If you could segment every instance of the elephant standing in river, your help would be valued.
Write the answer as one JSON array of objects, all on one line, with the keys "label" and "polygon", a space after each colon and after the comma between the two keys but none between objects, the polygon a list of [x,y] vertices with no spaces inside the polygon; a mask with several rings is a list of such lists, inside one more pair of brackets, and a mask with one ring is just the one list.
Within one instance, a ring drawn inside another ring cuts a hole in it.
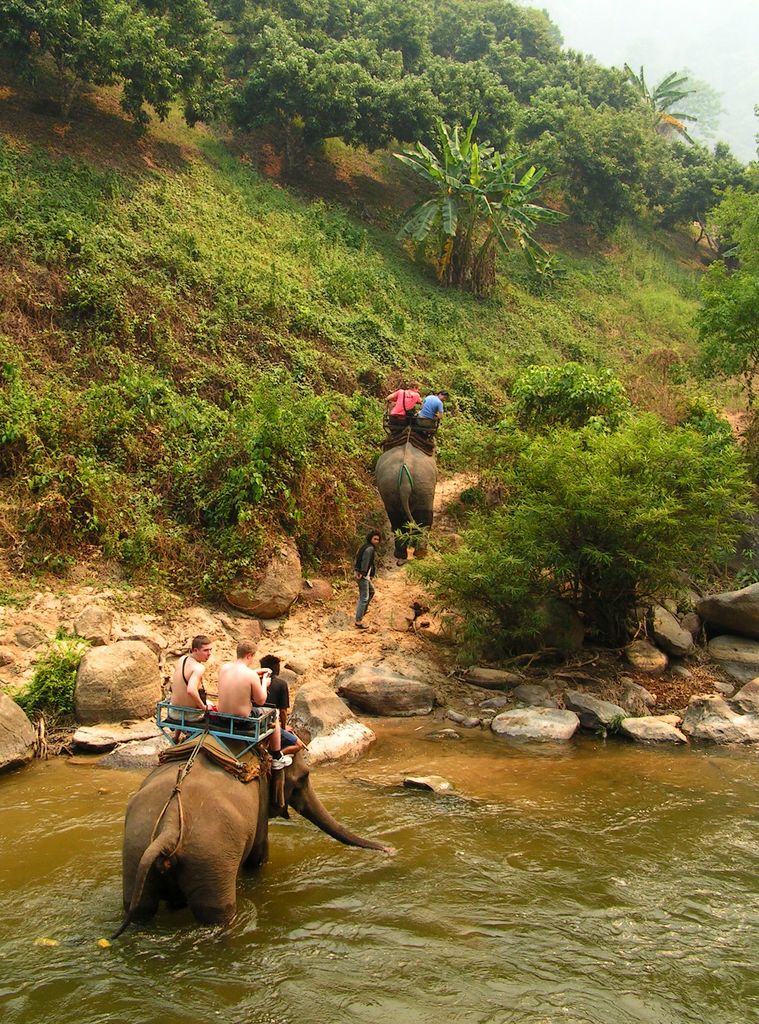
[{"label": "elephant standing in river", "polygon": [[[428,528],[432,526],[434,497],[437,480],[436,461],[434,455],[429,455],[416,448],[409,439],[405,444],[399,445],[383,452],[376,464],[375,479],[393,530],[407,530],[415,525]],[[402,560],[408,558],[407,541],[395,537],[395,557]]]},{"label": "elephant standing in river", "polygon": [[[258,868],[268,857],[268,818],[280,814],[287,816],[286,809],[270,807],[270,782],[266,770],[253,782],[244,783],[202,755],[193,763],[182,781],[179,797],[171,795],[177,783],[177,762],[157,766],[130,800],[126,814],[123,853],[123,895],[126,918],[117,935],[133,920],[153,917],[162,898],[174,909],[188,905],[199,922],[206,924],[226,924],[236,914],[236,883],[239,867]],[[299,752],[284,773],[285,808],[288,804],[329,835],[347,845],[392,852],[388,846],[354,835],[328,813],[310,785],[307,757]]]}]

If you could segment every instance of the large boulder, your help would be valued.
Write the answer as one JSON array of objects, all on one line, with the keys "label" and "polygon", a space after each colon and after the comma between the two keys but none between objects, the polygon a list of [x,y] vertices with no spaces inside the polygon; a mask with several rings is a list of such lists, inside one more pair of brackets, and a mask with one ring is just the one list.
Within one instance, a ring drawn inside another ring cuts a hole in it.
[{"label": "large boulder", "polygon": [[96,602],[85,607],[74,622],[74,627],[77,634],[90,642],[94,646],[104,646],[110,642],[113,626],[113,612],[103,604]]},{"label": "large boulder", "polygon": [[246,612],[261,619],[270,620],[285,614],[298,596],[301,590],[301,561],[296,545],[290,538],[285,538],[274,550],[261,577],[256,582],[244,580],[232,585],[224,597],[234,607]]},{"label": "large boulder", "polygon": [[687,738],[672,722],[662,717],[648,717],[626,718],[621,724],[621,733],[642,744],[669,743],[681,744],[687,743]]},{"label": "large boulder", "polygon": [[162,696],[162,680],[156,655],[141,641],[122,641],[112,645],[93,648],[86,652],[78,669],[75,690],[75,714],[77,721],[83,724],[93,724],[101,722],[118,722],[130,719],[145,719],[154,713],[156,703]]},{"label": "large boulder", "polygon": [[759,641],[736,636],[722,635],[711,640],[708,645],[709,654],[722,670],[732,678],[742,683],[748,682],[759,675]]},{"label": "large boulder", "polygon": [[25,764],[32,759],[35,736],[34,728],[24,712],[18,705],[5,694],[0,693],[0,771]]},{"label": "large boulder", "polygon": [[388,670],[380,666],[362,664],[347,669],[339,674],[336,681],[337,692],[353,708],[364,713],[377,716],[400,716],[404,717],[430,714],[435,702],[435,690],[428,684]]},{"label": "large boulder", "polygon": [[358,756],[366,750],[376,738],[372,730],[357,720],[350,710],[327,685],[315,681],[303,685],[296,695],[289,721],[299,736],[308,744],[309,758],[312,764],[341,758]]},{"label": "large boulder", "polygon": [[545,741],[566,741],[572,737],[580,724],[578,716],[571,711],[546,708],[531,707],[510,710],[497,715],[491,723],[491,728],[496,734],[515,739]]},{"label": "large boulder", "polygon": [[667,655],[645,640],[636,640],[629,644],[625,651],[625,660],[637,671],[655,677],[662,675],[666,671],[668,664]]},{"label": "large boulder", "polygon": [[741,705],[720,696],[698,695],[691,698],[682,723],[682,731],[691,738],[718,743],[738,743],[759,742],[759,712],[746,713]]},{"label": "large boulder", "polygon": [[628,715],[622,707],[611,702],[605,701],[588,694],[577,691],[570,690],[565,693],[564,699],[565,707],[577,715],[583,728],[589,729],[594,731],[607,729],[611,726],[617,724]]},{"label": "large boulder", "polygon": [[755,639],[759,639],[759,582],[741,589],[708,596],[698,601],[696,611],[701,618],[711,629],[722,630],[729,633],[735,633]]},{"label": "large boulder", "polygon": [[656,605],[652,610],[651,625],[653,636],[658,646],[668,654],[677,657],[683,657],[692,653],[695,648],[694,639],[690,632],[681,626],[674,614],[660,605]]}]

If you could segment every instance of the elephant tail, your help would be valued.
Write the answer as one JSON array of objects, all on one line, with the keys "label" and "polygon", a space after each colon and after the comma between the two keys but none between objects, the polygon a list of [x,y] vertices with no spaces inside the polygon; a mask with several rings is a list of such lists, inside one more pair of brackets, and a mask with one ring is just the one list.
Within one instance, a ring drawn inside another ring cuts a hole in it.
[{"label": "elephant tail", "polygon": [[407,523],[411,523],[414,519],[411,509],[410,501],[414,488],[414,483],[410,468],[404,460],[401,466],[398,475],[398,492],[401,505]]},{"label": "elephant tail", "polygon": [[167,827],[155,838],[150,843],[141,856],[135,876],[131,900],[123,921],[118,930],[110,936],[111,942],[119,937],[126,929],[132,921],[141,899],[146,880],[151,868],[156,867],[162,871],[166,871],[171,865],[170,859],[176,852],[181,839],[181,817],[178,817],[175,823]]}]

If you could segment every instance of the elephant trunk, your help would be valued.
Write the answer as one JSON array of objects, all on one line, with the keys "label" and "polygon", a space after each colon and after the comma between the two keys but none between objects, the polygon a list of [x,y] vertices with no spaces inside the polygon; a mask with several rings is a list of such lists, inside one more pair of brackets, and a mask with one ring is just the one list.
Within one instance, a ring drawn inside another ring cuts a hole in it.
[{"label": "elephant trunk", "polygon": [[360,837],[349,831],[328,812],[314,792],[308,779],[301,787],[293,793],[290,799],[290,805],[304,817],[330,836],[342,843],[352,846],[377,850],[390,854],[395,852],[393,848],[382,843]]}]

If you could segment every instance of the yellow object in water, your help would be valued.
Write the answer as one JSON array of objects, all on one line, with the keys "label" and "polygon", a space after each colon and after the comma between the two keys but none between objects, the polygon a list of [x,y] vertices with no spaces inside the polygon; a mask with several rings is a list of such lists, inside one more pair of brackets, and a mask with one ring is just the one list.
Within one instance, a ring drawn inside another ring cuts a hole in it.
[{"label": "yellow object in water", "polygon": [[111,943],[108,939],[104,938],[99,938],[96,943],[98,947],[103,949],[111,947]]},{"label": "yellow object in water", "polygon": [[34,945],[41,946],[54,947],[60,945],[58,940],[46,937],[41,937],[34,940]]}]

